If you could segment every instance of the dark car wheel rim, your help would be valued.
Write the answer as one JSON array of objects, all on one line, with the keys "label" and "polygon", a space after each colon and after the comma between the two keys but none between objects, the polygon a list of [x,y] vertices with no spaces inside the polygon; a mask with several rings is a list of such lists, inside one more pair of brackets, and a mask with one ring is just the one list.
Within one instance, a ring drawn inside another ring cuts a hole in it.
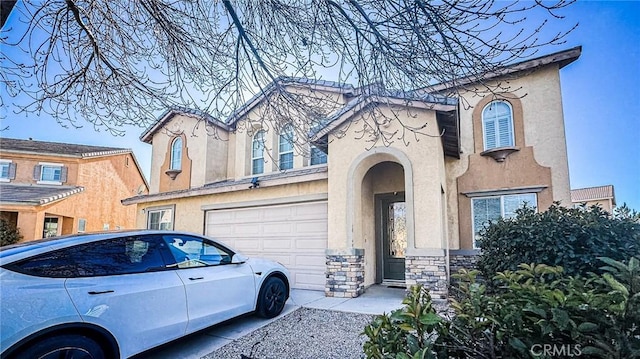
[{"label": "dark car wheel rim", "polygon": [[276,312],[280,310],[284,305],[285,299],[285,295],[283,286],[279,283],[274,283],[268,287],[265,296],[266,307],[267,311],[272,312]]},{"label": "dark car wheel rim", "polygon": [[82,348],[70,347],[63,348],[59,348],[44,354],[37,359],[91,359],[95,357],[86,350]]}]

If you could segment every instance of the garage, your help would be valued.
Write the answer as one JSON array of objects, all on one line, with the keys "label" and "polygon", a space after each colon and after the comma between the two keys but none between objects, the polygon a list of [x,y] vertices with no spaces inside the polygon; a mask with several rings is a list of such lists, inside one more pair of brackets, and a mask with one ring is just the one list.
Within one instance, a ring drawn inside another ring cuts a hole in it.
[{"label": "garage", "polygon": [[205,217],[205,231],[207,235],[220,240],[250,256],[259,256],[280,262],[290,270],[293,283],[292,287],[301,289],[324,290],[325,284],[325,251],[327,247],[327,201],[276,205],[268,205],[237,208],[230,208],[207,210]]}]

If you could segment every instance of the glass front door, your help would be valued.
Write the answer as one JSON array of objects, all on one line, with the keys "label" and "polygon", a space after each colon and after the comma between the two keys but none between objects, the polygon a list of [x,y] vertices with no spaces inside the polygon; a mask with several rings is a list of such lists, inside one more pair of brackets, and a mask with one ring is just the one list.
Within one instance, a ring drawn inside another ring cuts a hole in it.
[{"label": "glass front door", "polygon": [[383,199],[381,204],[382,226],[382,246],[383,254],[382,258],[383,270],[383,280],[405,280],[405,253],[407,246],[406,207],[403,196],[392,199]]}]

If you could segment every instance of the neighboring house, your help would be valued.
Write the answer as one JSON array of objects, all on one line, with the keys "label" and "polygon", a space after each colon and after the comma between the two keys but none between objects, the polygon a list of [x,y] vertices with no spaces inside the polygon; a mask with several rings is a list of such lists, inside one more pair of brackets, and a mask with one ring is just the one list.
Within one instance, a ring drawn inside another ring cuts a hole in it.
[{"label": "neighboring house", "polygon": [[136,224],[136,208],[123,206],[121,200],[125,198],[148,193],[148,185],[131,150],[127,149],[7,138],[0,138],[0,215],[18,227],[25,241],[66,234],[94,231],[135,228]]},{"label": "neighboring house", "polygon": [[[477,233],[488,220],[511,216],[524,203],[543,211],[556,201],[571,205],[559,70],[581,56],[579,47],[511,65],[484,76],[436,86],[428,90],[403,92],[295,78],[280,78],[222,122],[196,110],[170,109],[142,134],[141,140],[152,145],[151,193],[126,199],[123,203],[137,205],[138,226],[194,231],[216,237],[248,254],[269,257],[286,265],[291,270],[294,288],[324,289],[328,296],[357,296],[374,283],[405,285],[425,283],[436,297],[447,295],[449,271],[474,261],[477,251],[474,246]],[[278,122],[259,125],[266,99],[271,101],[277,84],[298,96],[320,94],[340,105],[320,125],[309,129],[312,145],[305,151],[292,151],[290,122],[302,127],[306,121],[281,115]],[[390,143],[371,142],[362,125],[370,119],[371,109],[386,114],[389,121],[375,121],[385,132],[403,131],[399,123],[418,128],[426,123],[420,134]],[[509,88],[508,92],[478,94],[479,83]],[[444,97],[455,92],[459,97]]]},{"label": "neighboring house", "polygon": [[610,213],[612,213],[616,205],[614,190],[613,185],[604,185],[606,186],[601,186],[577,189],[571,190],[571,201],[575,207],[585,205],[588,207],[595,206],[593,205],[599,206],[604,210]]}]

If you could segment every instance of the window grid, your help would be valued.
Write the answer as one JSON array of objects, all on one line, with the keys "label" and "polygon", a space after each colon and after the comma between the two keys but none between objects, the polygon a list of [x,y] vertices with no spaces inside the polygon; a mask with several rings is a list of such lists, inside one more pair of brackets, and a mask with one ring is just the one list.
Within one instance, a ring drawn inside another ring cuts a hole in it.
[{"label": "window grid", "polygon": [[289,124],[284,127],[279,137],[279,167],[281,170],[292,169],[294,156],[293,152],[294,148],[293,141],[293,127]]},{"label": "window grid", "polygon": [[147,229],[158,230],[173,230],[173,214],[171,209],[161,209],[159,210],[151,210],[148,212]]},{"label": "window grid", "polygon": [[61,181],[62,167],[60,166],[54,166],[42,165],[40,181],[44,181],[59,182]]},{"label": "window grid", "polygon": [[252,143],[252,174],[260,174],[264,172],[264,137],[265,131],[261,130],[254,135]]},{"label": "window grid", "polygon": [[487,197],[472,198],[472,204],[473,248],[477,248],[476,242],[479,237],[479,233],[489,221],[494,221],[504,217],[506,219],[515,217],[515,211],[525,205],[537,209],[537,195],[534,193],[519,194]]},{"label": "window grid", "polygon": [[10,163],[8,162],[0,162],[0,178],[7,179],[9,178],[9,173]]}]

